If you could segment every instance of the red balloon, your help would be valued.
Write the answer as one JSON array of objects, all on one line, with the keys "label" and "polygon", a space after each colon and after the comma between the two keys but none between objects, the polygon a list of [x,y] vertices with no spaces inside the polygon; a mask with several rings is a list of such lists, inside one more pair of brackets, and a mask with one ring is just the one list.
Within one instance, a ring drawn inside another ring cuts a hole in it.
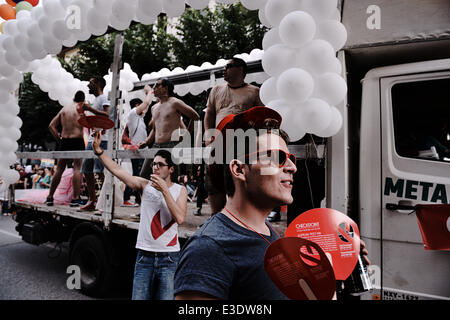
[{"label": "red balloon", "polygon": [[13,7],[15,7],[16,6],[16,2],[15,2],[11,0],[6,0],[7,3]]},{"label": "red balloon", "polygon": [[5,20],[15,19],[16,17],[16,12],[14,8],[11,5],[7,4],[3,4],[1,5],[0,6],[0,17],[4,19]]},{"label": "red balloon", "polygon": [[24,0],[30,3],[34,8],[39,2],[39,0]]}]

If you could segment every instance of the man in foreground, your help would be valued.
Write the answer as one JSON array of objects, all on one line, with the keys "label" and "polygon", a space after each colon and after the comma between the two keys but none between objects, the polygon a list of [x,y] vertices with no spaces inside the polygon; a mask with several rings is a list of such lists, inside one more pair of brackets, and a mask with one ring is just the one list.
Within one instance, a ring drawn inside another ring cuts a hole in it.
[{"label": "man in foreground", "polygon": [[[79,115],[77,111],[84,103],[85,99],[85,95],[83,91],[77,91],[72,102],[69,106],[64,106],[50,123],[49,128],[50,131],[58,143],[60,151],[82,151],[85,149],[85,145],[83,137],[83,127],[78,123]],[[71,161],[73,161],[73,177],[72,181],[73,187],[73,196],[69,206],[76,207],[80,205],[81,201],[80,197],[81,175],[80,171],[81,167],[82,159],[58,159],[56,171],[52,179],[49,194],[46,200],[46,204],[49,206],[53,206],[54,202],[53,196],[61,180],[62,175],[67,165]],[[60,133],[58,127],[62,128]]]},{"label": "man in foreground", "polygon": [[94,152],[106,168],[129,187],[142,194],[140,215],[141,215],[136,246],[138,250],[134,275],[132,300],[173,300],[173,280],[179,257],[178,225],[182,224],[185,220],[187,208],[187,189],[171,181],[171,175],[176,168],[172,161],[170,152],[163,150],[157,152],[152,164],[154,174],[150,176],[150,180],[131,175],[105,154],[101,147],[101,133],[96,131],[93,146]]},{"label": "man in foreground", "polygon": [[[219,124],[223,138],[226,129],[255,130],[255,138],[247,140],[249,145],[256,144],[256,152],[242,155],[234,154],[231,161],[224,165],[225,189],[228,199],[222,212],[212,216],[188,241],[182,251],[179,266],[175,275],[175,299],[220,299],[271,300],[286,299],[285,295],[274,285],[264,270],[264,255],[268,246],[279,237],[270,224],[265,219],[273,208],[279,205],[293,203],[292,193],[293,175],[296,171],[295,158],[287,148],[288,136],[280,130],[281,116],[273,110],[263,107],[256,107],[232,117],[228,117]],[[234,151],[233,144],[225,141],[225,152]],[[216,139],[213,145],[217,153],[221,143],[215,143],[221,139]],[[214,175],[210,177],[213,183],[219,182]]]}]

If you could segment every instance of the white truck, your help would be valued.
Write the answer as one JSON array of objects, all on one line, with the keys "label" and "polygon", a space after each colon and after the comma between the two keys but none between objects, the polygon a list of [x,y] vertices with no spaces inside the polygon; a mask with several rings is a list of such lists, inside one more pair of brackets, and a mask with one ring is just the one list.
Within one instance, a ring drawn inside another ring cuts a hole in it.
[{"label": "white truck", "polygon": [[[403,299],[450,299],[450,251],[425,250],[417,219],[412,207],[418,204],[448,204],[450,199],[450,155],[444,150],[450,148],[450,94],[450,1],[388,0],[375,1],[367,0],[347,1],[343,3],[342,20],[348,31],[348,40],[346,46],[339,54],[348,83],[348,96],[341,108],[344,118],[344,129],[329,141],[327,164],[327,206],[344,212],[359,223],[361,235],[368,247],[372,264],[372,279],[377,290],[364,298]],[[449,229],[445,237],[450,238]]]},{"label": "white truck", "polygon": [[[348,43],[338,54],[348,86],[348,97],[339,107],[344,119],[343,128],[337,135],[327,140],[324,152],[316,152],[315,157],[325,156],[326,206],[344,212],[359,224],[361,236],[367,244],[372,264],[370,271],[375,290],[363,295],[363,299],[450,299],[450,255],[448,251],[425,250],[415,213],[410,215],[416,204],[450,203],[450,157],[445,149],[450,147],[450,0],[346,0],[340,1],[342,20],[348,31]],[[20,232],[29,231],[28,240],[33,233],[23,226],[37,217],[53,226],[50,230],[59,231],[57,241],[71,241],[71,263],[82,265],[82,287],[87,292],[105,291],[113,275],[111,266],[120,267],[121,256],[116,254],[130,249],[136,236],[137,222],[114,213],[113,188],[107,191],[109,205],[101,216],[87,215],[68,209],[53,210],[31,204],[15,203]],[[214,77],[221,70],[217,68],[169,77],[176,83],[203,81]],[[111,154],[115,159],[152,157],[154,150],[135,152],[111,149]],[[297,157],[304,158],[311,147],[298,145],[289,147]],[[41,153],[33,157],[49,158],[58,156],[71,157],[60,153]],[[249,72],[258,72],[262,70],[259,62],[250,64]],[[284,218],[278,229],[282,234],[287,224]],[[149,81],[134,84],[136,90],[143,87]],[[44,240],[56,240],[44,232]],[[33,155],[22,153],[18,157],[27,158]],[[184,238],[191,234],[192,230],[184,232]],[[120,50],[116,48],[116,57],[120,57]],[[292,216],[301,212],[287,212]],[[120,63],[116,58],[116,70]],[[119,97],[113,89],[113,97]],[[74,250],[79,258],[73,258]]]}]

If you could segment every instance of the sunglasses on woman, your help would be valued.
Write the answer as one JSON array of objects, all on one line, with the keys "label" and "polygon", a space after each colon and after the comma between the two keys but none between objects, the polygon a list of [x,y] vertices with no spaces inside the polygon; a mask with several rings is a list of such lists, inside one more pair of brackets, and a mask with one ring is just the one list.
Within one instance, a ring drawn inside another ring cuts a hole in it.
[{"label": "sunglasses on woman", "polygon": [[248,159],[255,155],[258,156],[255,158],[265,161],[269,160],[271,162],[275,164],[280,168],[284,166],[286,163],[288,158],[295,166],[296,164],[296,158],[294,154],[288,153],[283,150],[279,149],[271,149],[269,150],[256,152],[245,155],[245,158]]}]

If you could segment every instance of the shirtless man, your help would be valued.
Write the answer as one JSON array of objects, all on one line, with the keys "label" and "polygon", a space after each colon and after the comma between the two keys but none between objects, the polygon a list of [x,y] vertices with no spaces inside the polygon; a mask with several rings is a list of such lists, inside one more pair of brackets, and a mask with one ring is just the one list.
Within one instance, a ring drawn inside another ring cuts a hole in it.
[{"label": "shirtless man", "polygon": [[[187,128],[192,127],[192,121],[200,120],[200,117],[196,111],[181,100],[174,97],[174,85],[168,78],[162,78],[157,81],[153,88],[154,94],[158,101],[151,109],[152,119],[150,123],[151,131],[148,137],[144,142],[140,144],[140,148],[144,148],[146,146],[157,148],[173,148],[180,141],[172,141],[172,135],[174,131],[184,127],[181,118],[182,115],[190,119],[190,123]],[[151,168],[150,165],[152,161],[151,159],[146,159],[142,168],[140,176],[144,178],[149,178]]]},{"label": "shirtless man", "polygon": [[[83,151],[85,147],[83,136],[83,127],[78,123],[79,115],[77,108],[82,108],[85,100],[85,95],[83,91],[78,91],[75,96],[71,104],[63,107],[50,123],[49,128],[50,131],[58,143],[60,151],[73,151],[78,150]],[[70,204],[71,207],[75,207],[80,205],[80,193],[81,175],[80,171],[81,167],[82,159],[58,159],[58,163],[56,171],[52,179],[49,195],[46,200],[46,204],[49,206],[53,206],[53,196],[60,182],[63,173],[69,161],[73,160],[73,197]],[[62,132],[58,131],[58,127],[62,127]]]},{"label": "shirtless man", "polygon": [[[264,106],[259,96],[259,88],[250,84],[244,82],[247,71],[247,66],[244,60],[237,58],[231,58],[225,67],[224,79],[226,83],[215,86],[211,91],[208,99],[206,112],[204,120],[205,134],[205,144],[208,145],[211,143],[211,135],[209,129],[215,129],[222,119],[229,114],[238,114],[256,106]],[[212,186],[207,178],[208,198],[211,208],[213,214],[220,211],[224,206],[226,201],[225,192],[222,190],[218,190]]]}]

